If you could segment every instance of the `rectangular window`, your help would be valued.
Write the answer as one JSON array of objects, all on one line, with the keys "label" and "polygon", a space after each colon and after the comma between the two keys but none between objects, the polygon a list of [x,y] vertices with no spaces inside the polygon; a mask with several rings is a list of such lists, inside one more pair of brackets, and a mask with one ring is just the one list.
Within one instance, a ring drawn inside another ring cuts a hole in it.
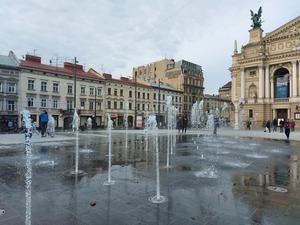
[{"label": "rectangular window", "polygon": [[67,92],[68,94],[72,94],[73,92],[73,85],[68,85]]},{"label": "rectangular window", "polygon": [[132,98],[132,91],[129,91],[129,97]]},{"label": "rectangular window", "polygon": [[117,89],[114,89],[114,96],[117,96]]},{"label": "rectangular window", "polygon": [[123,96],[123,89],[120,89],[120,96]]},{"label": "rectangular window", "polygon": [[97,96],[102,96],[102,88],[98,88],[97,91]]},{"label": "rectangular window", "polygon": [[110,109],[111,109],[111,101],[108,101],[107,104],[107,108]]},{"label": "rectangular window", "polygon": [[94,108],[94,102],[89,102],[89,110],[93,110]]},{"label": "rectangular window", "polygon": [[150,95],[151,94],[147,93],[147,99],[150,99]]},{"label": "rectangular window", "polygon": [[129,103],[128,107],[130,111],[131,109],[132,111],[132,103]]},{"label": "rectangular window", "polygon": [[41,91],[47,91],[47,82],[43,81],[41,83]]},{"label": "rectangular window", "polygon": [[142,110],[145,111],[145,104],[142,104]]},{"label": "rectangular window", "polygon": [[12,83],[8,83],[8,92],[11,93],[15,93],[16,91],[16,84]]},{"label": "rectangular window", "polygon": [[145,99],[145,93],[142,93],[143,99]]},{"label": "rectangular window", "polygon": [[251,109],[249,109],[249,118],[253,118],[253,110]]},{"label": "rectangular window", "polygon": [[89,91],[90,96],[94,96],[95,95],[94,90],[95,92],[95,88],[94,87],[90,87],[90,93]]},{"label": "rectangular window", "polygon": [[86,88],[85,86],[81,86],[81,95],[85,95],[86,94],[86,90],[85,92]]},{"label": "rectangular window", "polygon": [[137,104],[137,110],[140,110],[140,104]]},{"label": "rectangular window", "polygon": [[41,99],[41,106],[42,108],[46,108],[47,106],[47,99]]},{"label": "rectangular window", "polygon": [[34,90],[34,80],[28,80],[28,90]]},{"label": "rectangular window", "polygon": [[57,83],[53,83],[53,92],[58,93],[59,91],[59,84]]},{"label": "rectangular window", "polygon": [[123,109],[123,102],[120,102],[120,109]]},{"label": "rectangular window", "polygon": [[52,102],[52,107],[57,109],[58,107],[58,100],[55,100],[55,98]]},{"label": "rectangular window", "polygon": [[138,92],[138,99],[140,99],[140,92]]},{"label": "rectangular window", "polygon": [[15,101],[8,101],[8,111],[14,111],[15,109]]},{"label": "rectangular window", "polygon": [[83,101],[80,102],[81,109],[84,109],[85,107],[85,102]]},{"label": "rectangular window", "polygon": [[115,100],[114,105],[114,109],[117,109],[117,102]]},{"label": "rectangular window", "polygon": [[153,93],[153,99],[156,100],[156,93]]},{"label": "rectangular window", "polygon": [[27,98],[27,106],[29,107],[33,107],[34,105],[34,99],[32,98]]},{"label": "rectangular window", "polygon": [[71,100],[67,100],[67,110],[69,110],[73,109],[73,101]]},{"label": "rectangular window", "polygon": [[111,88],[108,88],[108,95],[111,95]]}]

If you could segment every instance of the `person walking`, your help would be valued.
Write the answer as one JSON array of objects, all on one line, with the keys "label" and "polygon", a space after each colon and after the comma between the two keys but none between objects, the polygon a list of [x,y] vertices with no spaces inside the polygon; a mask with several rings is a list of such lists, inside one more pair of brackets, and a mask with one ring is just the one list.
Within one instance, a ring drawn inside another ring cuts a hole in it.
[{"label": "person walking", "polygon": [[213,134],[217,135],[217,128],[219,128],[219,117],[215,116],[214,119],[214,127]]},{"label": "person walking", "polygon": [[277,118],[274,118],[272,123],[273,127],[273,132],[277,132],[278,122]]},{"label": "person walking", "polygon": [[41,135],[42,137],[46,137],[46,132],[48,120],[48,115],[46,110],[44,110],[39,116],[41,123]]},{"label": "person walking", "polygon": [[270,128],[271,124],[269,119],[266,124],[266,128],[264,132],[269,131],[270,134],[271,131],[271,126]]},{"label": "person walking", "polygon": [[188,127],[188,121],[187,116],[186,114],[183,118],[182,123],[182,133],[185,132],[186,134],[187,125]]},{"label": "person walking", "polygon": [[289,142],[290,132],[291,132],[292,124],[289,120],[290,119],[287,119],[284,124],[285,134],[287,138],[286,142]]},{"label": "person walking", "polygon": [[176,126],[177,124],[178,134],[180,134],[180,130],[182,129],[182,121],[181,116],[179,116],[177,122]]},{"label": "person walking", "polygon": [[250,130],[251,128],[251,124],[252,124],[251,120],[248,120],[246,124],[246,130]]}]

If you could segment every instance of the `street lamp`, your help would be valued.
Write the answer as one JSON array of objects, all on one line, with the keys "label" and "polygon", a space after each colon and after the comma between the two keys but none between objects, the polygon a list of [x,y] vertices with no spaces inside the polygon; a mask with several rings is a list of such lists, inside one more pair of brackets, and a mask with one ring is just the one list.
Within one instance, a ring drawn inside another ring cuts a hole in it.
[{"label": "street lamp", "polygon": [[76,110],[76,68],[77,70],[76,66],[77,68],[76,62],[77,64],[76,56],[74,59],[74,110]]},{"label": "street lamp", "polygon": [[135,74],[135,124],[134,122],[135,126],[135,129],[137,129],[137,74]]},{"label": "street lamp", "polygon": [[160,127],[160,121],[161,123],[160,114],[160,80],[159,78],[158,92],[158,127]]},{"label": "street lamp", "polygon": [[97,105],[96,98],[97,93],[97,89],[95,86],[95,97],[94,101],[95,107],[94,113],[95,119],[95,129],[97,127],[96,116],[96,103]]}]

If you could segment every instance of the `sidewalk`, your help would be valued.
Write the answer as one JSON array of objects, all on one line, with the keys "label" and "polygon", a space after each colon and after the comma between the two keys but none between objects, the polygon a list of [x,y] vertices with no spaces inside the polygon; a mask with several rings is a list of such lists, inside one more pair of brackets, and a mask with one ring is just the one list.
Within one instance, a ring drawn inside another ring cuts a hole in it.
[{"label": "sidewalk", "polygon": [[[220,128],[217,133],[217,135],[222,136],[247,137],[263,138],[281,140],[286,140],[286,137],[284,133],[280,133],[279,131],[275,132],[268,133],[261,129],[253,129],[249,130],[241,129],[236,130],[232,128]],[[74,134],[71,130],[70,132],[56,132],[55,138],[47,137],[42,138],[39,134],[33,134],[32,139],[31,138],[32,143],[45,142],[57,142],[69,140],[75,140]],[[25,139],[23,132],[18,134],[0,134],[0,145],[16,144],[20,144],[24,143],[24,137]],[[199,129],[189,129],[186,134],[195,135],[209,135],[213,132],[209,130]],[[106,130],[99,130],[95,131],[90,131],[92,132],[84,131],[79,131],[79,135],[91,135],[95,136],[99,135],[104,136],[108,135]],[[136,133],[139,134],[143,134],[145,130],[112,130],[112,133],[124,133],[128,132],[130,134]],[[290,133],[290,140],[296,141],[300,141],[300,131],[296,131]],[[169,131],[166,129],[159,129],[158,132],[160,134],[165,134]],[[173,133],[177,132],[177,130],[173,130]]]}]

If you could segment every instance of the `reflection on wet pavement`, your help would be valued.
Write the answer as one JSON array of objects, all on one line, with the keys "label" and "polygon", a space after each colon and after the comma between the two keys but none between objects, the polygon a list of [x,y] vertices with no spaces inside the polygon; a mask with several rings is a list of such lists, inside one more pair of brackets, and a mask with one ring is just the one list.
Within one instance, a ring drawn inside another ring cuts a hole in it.
[{"label": "reflection on wet pavement", "polygon": [[[79,136],[78,156],[75,152],[75,141],[66,141],[58,143],[34,143],[32,147],[31,167],[31,224],[67,224],[180,224],[300,224],[300,185],[299,142],[294,141],[288,142],[255,138],[242,138],[201,135],[175,135],[175,154],[170,154],[170,167],[166,168],[167,154],[167,134],[159,136],[160,163],[159,168],[161,177],[160,184],[161,192],[169,201],[158,205],[149,202],[148,198],[154,195],[156,190],[155,145],[151,136],[146,140],[144,134],[128,134],[128,139],[126,144],[125,135],[119,134],[112,135],[112,161],[111,176],[117,183],[109,187],[100,185],[107,180],[108,160],[108,141],[106,135],[86,134]],[[26,156],[23,145],[9,145],[1,148],[0,157],[0,224],[24,224],[26,219],[26,175]],[[80,174],[73,174],[77,161]]]}]

